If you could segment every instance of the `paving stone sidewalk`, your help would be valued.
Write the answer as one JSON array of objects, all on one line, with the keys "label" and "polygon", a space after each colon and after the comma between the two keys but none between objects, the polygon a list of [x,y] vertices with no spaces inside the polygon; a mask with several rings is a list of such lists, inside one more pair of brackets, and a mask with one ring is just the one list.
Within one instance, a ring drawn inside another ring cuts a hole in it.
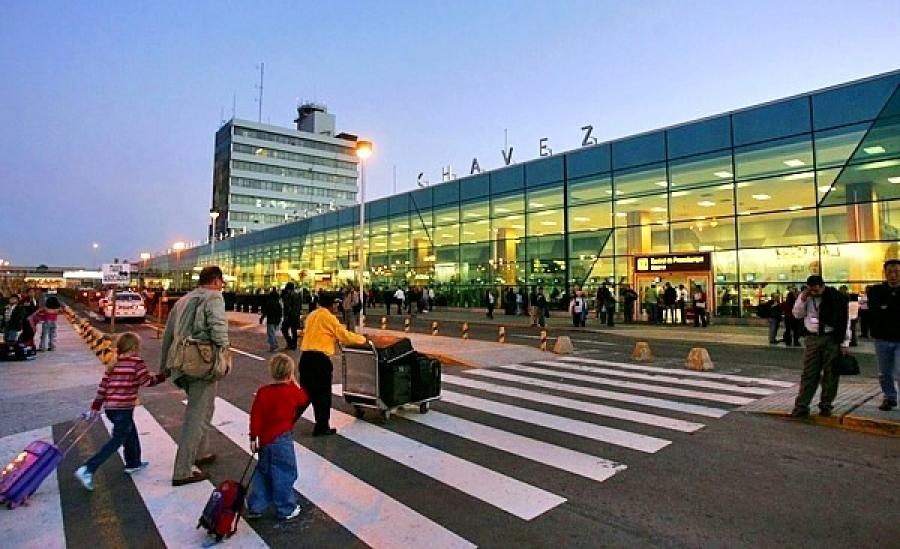
[{"label": "paving stone sidewalk", "polygon": [[57,324],[57,348],[51,352],[39,352],[34,361],[0,362],[0,385],[3,389],[0,399],[0,437],[70,420],[89,408],[103,373],[103,366],[64,316],[60,315]]}]

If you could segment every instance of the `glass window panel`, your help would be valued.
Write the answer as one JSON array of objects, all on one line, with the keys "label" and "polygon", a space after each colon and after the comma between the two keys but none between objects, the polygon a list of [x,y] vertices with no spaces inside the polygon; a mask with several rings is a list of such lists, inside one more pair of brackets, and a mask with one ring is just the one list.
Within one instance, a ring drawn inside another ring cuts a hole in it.
[{"label": "glass window panel", "polygon": [[668,197],[665,193],[656,195],[630,198],[620,198],[615,201],[615,221],[617,226],[632,225],[641,225],[666,222],[668,218]]},{"label": "glass window panel", "polygon": [[494,230],[503,229],[508,233],[520,235],[524,234],[525,230],[525,215],[521,213],[516,214],[511,214],[500,217],[495,217],[492,221],[492,226]]},{"label": "glass window panel", "polygon": [[389,214],[393,216],[397,214],[408,213],[409,205],[408,195],[405,193],[389,197]]},{"label": "glass window panel", "polygon": [[734,142],[736,146],[803,133],[810,131],[810,120],[809,101],[806,96],[736,112],[732,115]]},{"label": "glass window panel", "polygon": [[900,198],[900,159],[893,160],[882,160],[849,166],[842,170],[827,170],[819,173],[817,182],[820,200],[822,205],[832,205],[865,202],[877,200],[891,200]]},{"label": "glass window panel", "polygon": [[554,210],[544,210],[527,214],[527,234],[530,236],[538,236],[554,234],[560,234],[564,232],[564,221],[562,208]]},{"label": "glass window panel", "polygon": [[[877,160],[883,160],[900,158],[900,115],[892,117],[878,118],[866,135],[862,143],[855,151],[851,163],[867,163]],[[898,92],[896,102],[898,111],[900,111],[900,92]]]},{"label": "glass window panel", "polygon": [[604,202],[587,205],[571,207],[568,209],[569,215],[569,232],[590,231],[595,231],[602,228],[612,227],[613,223],[612,202]]},{"label": "glass window panel", "polygon": [[433,239],[436,246],[456,245],[460,243],[459,236],[460,225],[457,223],[451,224],[441,225],[435,228],[433,235]]},{"label": "glass window panel", "polygon": [[826,243],[873,241],[883,240],[894,241],[900,239],[900,201],[864,203],[823,208],[819,209],[821,238],[821,242]]},{"label": "glass window panel", "polygon": [[823,276],[830,283],[850,282],[867,283],[876,283],[882,281],[883,274],[882,270],[884,261],[897,258],[898,246],[896,242],[884,243],[859,243],[823,246],[821,252],[821,256]]},{"label": "glass window panel", "polygon": [[658,224],[615,229],[615,249],[617,255],[640,255],[652,253],[669,253],[669,228],[668,224]]},{"label": "glass window panel", "polygon": [[520,190],[524,187],[524,170],[521,164],[508,167],[490,172],[490,177],[491,193],[496,194]]},{"label": "glass window panel", "polygon": [[434,248],[435,254],[435,266],[436,272],[445,271],[452,264],[454,271],[459,260],[459,246],[442,246]]},{"label": "glass window panel", "polygon": [[576,151],[566,153],[566,164],[568,178],[575,178],[605,172],[609,172],[611,168],[610,148],[608,144],[596,145],[598,146],[585,147]]},{"label": "glass window panel", "polygon": [[463,223],[461,227],[461,234],[460,238],[461,242],[466,244],[486,241],[490,240],[490,235],[491,233],[489,220],[483,218],[483,220],[467,223]]},{"label": "glass window panel", "polygon": [[735,233],[734,218],[723,218],[699,220],[671,224],[671,246],[672,252],[698,252],[715,251],[735,248]]},{"label": "glass window panel", "polygon": [[439,184],[432,187],[433,191],[433,202],[435,206],[439,206],[451,204],[455,204],[459,202],[459,181],[455,180]]},{"label": "glass window panel", "polygon": [[810,171],[767,179],[741,182],[737,189],[738,201],[737,210],[739,214],[783,210],[796,210],[814,206],[816,202],[816,193],[814,179],[814,172]]},{"label": "glass window panel", "polygon": [[802,136],[736,149],[735,154],[735,161],[738,179],[743,179],[769,176],[784,173],[809,171],[813,163],[811,143],[809,136]]},{"label": "glass window panel", "polygon": [[733,183],[726,183],[711,187],[671,191],[670,198],[671,217],[672,221],[707,219],[712,217],[733,216],[735,212],[733,200]]},{"label": "glass window panel", "polygon": [[373,219],[383,217],[387,217],[388,213],[388,199],[384,198],[367,203],[367,207],[366,218]]},{"label": "glass window panel", "polygon": [[768,214],[738,216],[740,248],[749,248],[782,246],[805,245],[814,244],[818,241],[816,215],[814,210],[799,210]]},{"label": "glass window panel", "polygon": [[729,148],[731,144],[731,128],[730,117],[726,115],[711,119],[687,124],[668,130],[667,143],[669,157],[674,158],[686,156]]},{"label": "glass window panel", "polygon": [[685,187],[721,184],[733,180],[731,151],[687,158],[670,162],[669,171],[672,187]]},{"label": "glass window panel", "polygon": [[812,98],[814,119],[816,129],[838,126],[871,119],[877,116],[900,81],[900,75],[895,74],[859,83],[845,86],[815,94]]},{"label": "glass window panel", "polygon": [[467,177],[460,179],[460,191],[462,199],[466,200],[476,198],[489,196],[490,188],[489,176],[486,174]]},{"label": "glass window panel", "polygon": [[853,126],[818,132],[815,137],[816,163],[819,168],[825,168],[845,165],[863,138],[870,124],[860,124]]},{"label": "glass window panel", "polygon": [[627,196],[644,194],[657,192],[668,187],[665,164],[657,164],[652,166],[648,166],[640,169],[617,172],[614,175],[614,186],[616,196]]},{"label": "glass window panel", "polygon": [[540,186],[562,181],[563,177],[563,156],[559,155],[530,162],[525,165],[526,186],[531,187]]},{"label": "glass window panel", "polygon": [[819,274],[819,246],[790,246],[764,249],[743,249],[739,251],[741,276],[741,283],[789,282],[802,284],[810,274]]},{"label": "glass window panel", "polygon": [[612,195],[612,186],[610,174],[603,174],[571,181],[567,185],[569,195],[568,202],[569,206],[594,202],[602,200],[608,200]]},{"label": "glass window panel", "polygon": [[492,197],[491,201],[492,207],[492,215],[496,217],[502,217],[511,214],[519,213],[525,211],[525,204],[524,195],[520,193],[509,195]]},{"label": "glass window panel", "polygon": [[571,283],[583,287],[591,296],[596,295],[596,288],[604,282],[615,280],[615,263],[614,258],[610,257],[593,258],[592,256],[570,260],[570,265],[569,274]]},{"label": "glass window panel", "polygon": [[570,256],[574,257],[587,256],[596,257],[602,255],[609,255],[613,254],[613,241],[611,228],[601,231],[596,231],[576,233],[569,234],[569,242]]},{"label": "glass window panel", "polygon": [[558,208],[563,206],[563,191],[562,186],[553,186],[555,187],[531,191],[527,193],[527,209],[529,212],[543,210],[550,208]]},{"label": "glass window panel", "polygon": [[614,170],[664,161],[665,157],[665,134],[662,130],[652,133],[624,139],[612,143],[613,163]]},{"label": "glass window panel", "polygon": [[426,210],[432,209],[432,190],[431,186],[426,188],[417,190],[409,193],[410,201],[410,209],[414,211],[417,207],[424,214]]},{"label": "glass window panel", "polygon": [[470,202],[461,204],[461,213],[462,221],[467,222],[482,219],[487,219],[489,216],[489,204],[487,200],[476,202]]}]

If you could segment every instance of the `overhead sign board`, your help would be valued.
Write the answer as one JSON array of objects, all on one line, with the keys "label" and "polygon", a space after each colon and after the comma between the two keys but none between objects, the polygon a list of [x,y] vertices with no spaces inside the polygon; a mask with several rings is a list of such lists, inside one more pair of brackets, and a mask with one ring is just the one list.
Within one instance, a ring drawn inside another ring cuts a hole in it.
[{"label": "overhead sign board", "polygon": [[680,254],[649,256],[639,256],[635,257],[635,273],[666,272],[703,271],[709,271],[711,267],[710,253],[695,253],[693,254]]},{"label": "overhead sign board", "polygon": [[105,285],[128,286],[130,284],[131,272],[131,265],[126,263],[122,264],[102,264],[102,284]]}]

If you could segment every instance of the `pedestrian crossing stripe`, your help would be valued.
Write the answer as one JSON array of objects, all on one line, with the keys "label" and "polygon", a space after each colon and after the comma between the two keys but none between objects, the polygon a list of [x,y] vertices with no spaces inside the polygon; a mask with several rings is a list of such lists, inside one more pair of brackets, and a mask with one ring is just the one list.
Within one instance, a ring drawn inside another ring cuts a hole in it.
[{"label": "pedestrian crossing stripe", "polygon": [[[419,442],[337,410],[331,409],[331,425],[344,437],[383,456],[520,518],[530,520],[565,502],[564,498],[500,473]],[[314,413],[311,407],[304,412],[304,418],[314,422]]]},{"label": "pedestrian crossing stripe", "polygon": [[772,389],[757,387],[750,387],[730,384],[717,381],[710,381],[695,379],[684,379],[664,374],[669,373],[663,370],[658,373],[649,374],[576,364],[559,361],[535,361],[534,364],[544,365],[562,369],[580,372],[597,374],[607,376],[620,377],[656,383],[667,383],[707,389],[719,390],[761,396],[766,396],[776,392]]},{"label": "pedestrian crossing stripe", "polygon": [[441,396],[442,401],[518,421],[580,437],[611,444],[647,453],[655,453],[671,443],[671,441],[641,434],[550,414],[444,390]]},{"label": "pedestrian crossing stripe", "polygon": [[561,408],[565,408],[600,416],[612,418],[684,432],[694,432],[704,427],[704,424],[653,414],[561,397],[545,393],[535,392],[497,384],[489,383],[453,375],[444,375],[442,379],[443,383],[474,389],[515,398],[522,400],[551,405]]},{"label": "pedestrian crossing stripe", "polygon": [[[438,549],[469,549],[477,546],[366,483],[294,441],[295,454],[299,476],[293,487],[313,504],[370,547],[389,548],[428,547]],[[238,446],[245,447],[249,438],[249,415],[221,397],[217,397],[212,425]]]},{"label": "pedestrian crossing stripe", "polygon": [[[0,510],[0,537],[3,546],[12,548],[27,547],[39,547],[48,549],[66,546],[62,508],[57,473],[55,469],[44,481],[37,491],[30,497],[26,505],[21,506],[12,511],[4,509]],[[44,427],[0,438],[0,457],[4,465],[23,450],[28,444],[35,440],[53,441],[53,436],[51,427]],[[23,528],[22,525],[32,525],[36,528]]]},{"label": "pedestrian crossing stripe", "polygon": [[510,364],[499,367],[499,369],[568,379],[638,391],[654,393],[738,405],[744,405],[753,402],[756,398],[743,397],[703,391],[697,391],[672,387],[627,381],[603,377],[563,372],[519,364]]},{"label": "pedestrian crossing stripe", "polygon": [[[627,466],[609,460],[541,441],[432,410],[426,414],[407,413],[402,409],[397,412],[400,417],[416,423],[494,448],[567,472],[582,476],[601,483],[618,472],[625,470]],[[334,385],[333,394],[341,396],[341,385]]]},{"label": "pedestrian crossing stripe", "polygon": [[[612,391],[596,388],[579,386],[513,374],[491,369],[471,369],[462,372],[469,376],[483,377],[549,389],[586,396],[656,408],[713,418],[721,418],[729,412],[724,409],[634,394]],[[445,375],[444,379],[450,377]]]},{"label": "pedestrian crossing stripe", "polygon": [[[140,436],[142,449],[142,459],[150,463],[149,467],[130,476],[167,547],[197,547],[209,540],[204,530],[197,528],[198,519],[215,486],[209,480],[173,488],[171,482],[177,446],[171,437],[146,408],[141,406],[134,409],[134,420]],[[229,544],[241,548],[267,547],[267,545],[252,528],[240,527],[229,540]],[[103,422],[109,432],[113,427],[104,414]]]},{"label": "pedestrian crossing stripe", "polygon": [[781,388],[793,387],[796,383],[784,381],[728,374],[708,372],[702,372],[687,370],[678,370],[649,366],[580,357],[561,357],[557,360],[568,362],[573,362],[609,366],[627,370],[651,372],[664,372],[674,374],[683,377],[692,377],[727,380],[738,383],[739,382],[771,386]]}]

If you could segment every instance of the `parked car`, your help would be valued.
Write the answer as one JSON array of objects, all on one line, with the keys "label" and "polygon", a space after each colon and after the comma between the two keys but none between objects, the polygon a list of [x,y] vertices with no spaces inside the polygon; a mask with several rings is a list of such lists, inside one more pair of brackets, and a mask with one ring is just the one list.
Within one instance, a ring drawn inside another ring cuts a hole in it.
[{"label": "parked car", "polygon": [[99,300],[99,311],[104,320],[108,321],[112,318],[113,312],[113,300],[115,295],[115,317],[122,320],[129,319],[134,319],[142,322],[145,318],[146,314],[146,308],[144,300],[140,294],[130,291],[117,291],[111,290]]}]

